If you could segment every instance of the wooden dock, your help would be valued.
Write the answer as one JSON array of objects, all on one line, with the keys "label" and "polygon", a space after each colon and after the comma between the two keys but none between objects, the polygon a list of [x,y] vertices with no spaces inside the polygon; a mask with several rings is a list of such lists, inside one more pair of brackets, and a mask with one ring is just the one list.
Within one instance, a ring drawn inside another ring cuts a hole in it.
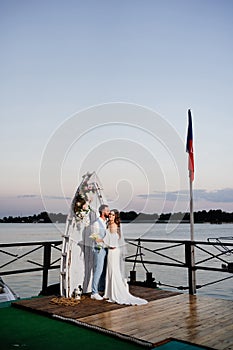
[{"label": "wooden dock", "polygon": [[14,307],[22,308],[73,323],[128,340],[137,342],[149,347],[154,347],[158,344],[165,342],[169,339],[175,339],[186,342],[205,347],[222,350],[233,350],[233,302],[228,300],[210,298],[153,289],[144,287],[134,286],[130,286],[131,293],[137,296],[145,298],[150,302],[146,305],[136,306],[128,306],[109,303],[106,301],[99,301],[91,300],[89,296],[85,295],[79,304],[72,306],[67,306],[54,303],[53,297],[34,298],[29,300],[23,300],[12,303]]}]

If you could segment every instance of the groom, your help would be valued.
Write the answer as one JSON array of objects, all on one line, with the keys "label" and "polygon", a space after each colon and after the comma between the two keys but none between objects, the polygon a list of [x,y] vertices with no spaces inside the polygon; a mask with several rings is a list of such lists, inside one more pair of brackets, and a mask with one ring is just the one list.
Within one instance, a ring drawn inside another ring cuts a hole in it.
[{"label": "groom", "polygon": [[[99,289],[104,292],[105,283],[106,263],[105,263],[107,252],[107,248],[102,247],[100,250],[95,241],[94,246],[94,268],[92,286],[92,290],[91,299],[100,300],[104,299],[99,295]],[[99,216],[93,225],[92,233],[98,234],[100,238],[104,238],[106,234],[106,228],[107,220],[110,211],[108,205],[102,204],[99,208]]]}]

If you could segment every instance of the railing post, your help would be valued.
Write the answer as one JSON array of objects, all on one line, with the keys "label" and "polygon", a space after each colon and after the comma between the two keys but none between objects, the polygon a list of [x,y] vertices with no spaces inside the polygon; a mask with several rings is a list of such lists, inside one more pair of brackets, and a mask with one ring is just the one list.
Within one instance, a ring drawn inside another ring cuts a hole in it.
[{"label": "railing post", "polygon": [[51,244],[49,243],[45,243],[44,246],[44,253],[43,266],[43,270],[42,287],[42,292],[45,292],[47,288],[48,284],[48,272],[50,267],[51,257]]},{"label": "railing post", "polygon": [[189,294],[194,295],[196,292],[196,287],[195,270],[195,263],[193,257],[193,251],[191,251],[195,248],[192,246],[192,242],[185,242],[185,262],[188,269],[188,280],[189,290]]}]

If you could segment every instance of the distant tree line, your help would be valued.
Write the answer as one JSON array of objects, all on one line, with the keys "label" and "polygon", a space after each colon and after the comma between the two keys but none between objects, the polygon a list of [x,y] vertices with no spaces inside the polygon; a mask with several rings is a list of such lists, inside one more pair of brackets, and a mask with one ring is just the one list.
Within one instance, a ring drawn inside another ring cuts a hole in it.
[{"label": "distant tree line", "polygon": [[[233,223],[233,212],[231,213],[225,212],[219,209],[217,210],[209,210],[208,212],[205,210],[194,212],[194,223],[209,223],[214,224],[229,223]],[[179,212],[177,213],[161,214],[158,220],[158,222],[165,221],[169,221],[167,220],[173,221],[190,222],[190,214],[188,213],[183,213]]]},{"label": "distant tree line", "polygon": [[10,217],[5,217],[2,219],[0,219],[0,222],[3,223],[50,223],[54,222],[61,223],[65,223],[66,221],[67,215],[60,213],[56,214],[52,213],[42,212],[39,214],[35,214],[31,216],[24,216],[20,217],[20,216],[15,217],[9,216]]},{"label": "distant tree line", "polygon": [[[186,213],[178,212],[179,213],[153,214],[137,213],[134,211],[125,212],[121,211],[120,215],[122,222],[129,222],[133,221],[138,222],[148,222],[165,223],[169,221],[172,222],[179,222],[186,223],[190,221],[190,214]],[[42,212],[37,215],[35,214],[31,216],[18,216],[16,217],[10,216],[0,219],[0,223],[59,223],[66,223],[67,214],[57,213],[59,214],[52,213]],[[194,223],[210,223],[214,224],[229,223],[233,223],[233,213],[228,213],[219,209],[217,210],[210,210],[207,212],[206,210],[194,212]]]}]

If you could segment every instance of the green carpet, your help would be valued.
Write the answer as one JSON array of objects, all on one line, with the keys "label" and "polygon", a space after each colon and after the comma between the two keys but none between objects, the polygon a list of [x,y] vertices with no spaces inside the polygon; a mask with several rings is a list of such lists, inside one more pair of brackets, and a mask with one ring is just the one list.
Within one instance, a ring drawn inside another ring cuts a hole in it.
[{"label": "green carpet", "polygon": [[1,350],[15,349],[32,350],[58,350],[71,349],[90,350],[94,349],[115,350],[133,350],[146,348],[139,345],[118,339],[111,336],[101,334],[94,331],[43,316],[11,307],[0,308],[1,329],[0,334],[0,346]]},{"label": "green carpet", "polygon": [[[1,303],[0,308],[1,331],[0,332],[0,346],[1,350],[23,349],[24,350],[67,350],[71,349],[84,350],[93,350],[97,349],[102,350],[136,350],[149,349],[146,347],[118,339],[108,335],[102,334],[92,330],[84,328],[68,323],[53,319],[30,312],[12,307],[10,303]],[[175,340],[172,340],[164,344],[158,346],[153,349],[157,350],[200,350],[206,348]]]}]

